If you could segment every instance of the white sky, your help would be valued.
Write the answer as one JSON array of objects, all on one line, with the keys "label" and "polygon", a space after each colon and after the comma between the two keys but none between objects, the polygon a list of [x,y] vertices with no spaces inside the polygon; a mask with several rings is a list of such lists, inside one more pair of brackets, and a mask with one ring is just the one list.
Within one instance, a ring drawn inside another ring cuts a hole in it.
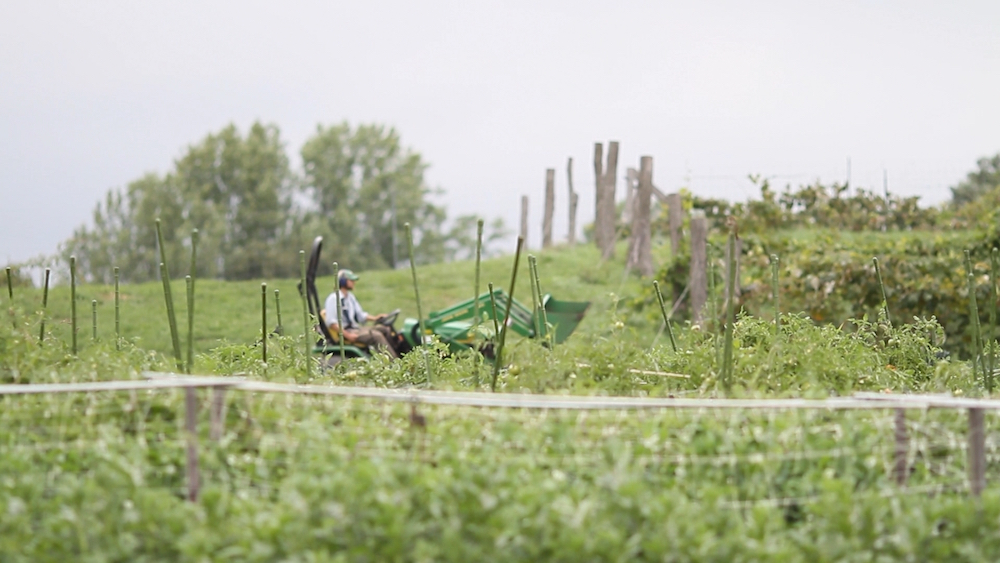
[{"label": "white sky", "polygon": [[746,179],[748,173],[771,175],[776,183],[844,180],[849,156],[854,184],[880,188],[883,168],[888,170],[890,190],[935,204],[950,197],[947,188],[963,178],[979,157],[1000,152],[1000,1],[750,2],[527,1],[195,2],[66,2],[5,0],[0,6],[0,264],[51,252],[89,217],[102,194],[149,171],[166,172],[186,146],[233,121],[244,130],[255,118],[279,125],[293,160],[318,123],[377,121],[397,127],[405,142],[430,162],[429,183],[447,191],[448,214],[473,213],[501,217],[516,231],[521,194],[532,197],[530,246],[539,243],[545,168],[557,169],[556,234],[566,236],[566,158],[572,155],[581,226],[593,216],[593,142],[621,141],[619,177],[643,155],[654,156],[654,183],[668,192],[689,181],[694,193],[740,200],[758,195]]}]

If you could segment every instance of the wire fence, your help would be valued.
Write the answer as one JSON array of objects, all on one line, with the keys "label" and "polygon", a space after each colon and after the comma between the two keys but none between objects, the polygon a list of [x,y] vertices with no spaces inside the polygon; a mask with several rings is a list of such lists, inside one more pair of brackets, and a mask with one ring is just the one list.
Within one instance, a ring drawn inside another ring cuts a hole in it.
[{"label": "wire fence", "polygon": [[858,498],[914,495],[983,494],[987,475],[1000,476],[1000,436],[986,432],[984,413],[1000,410],[1000,401],[934,396],[859,395],[825,399],[700,399],[529,395],[295,385],[227,378],[148,373],[143,380],[0,386],[0,457],[19,456],[42,467],[64,461],[60,456],[73,455],[92,460],[134,459],[137,482],[197,500],[202,483],[225,487],[244,497],[274,495],[296,463],[341,467],[371,462],[463,467],[506,467],[555,476],[600,480],[621,471],[639,472],[650,482],[725,509],[803,506],[822,496],[822,479],[849,479]]}]

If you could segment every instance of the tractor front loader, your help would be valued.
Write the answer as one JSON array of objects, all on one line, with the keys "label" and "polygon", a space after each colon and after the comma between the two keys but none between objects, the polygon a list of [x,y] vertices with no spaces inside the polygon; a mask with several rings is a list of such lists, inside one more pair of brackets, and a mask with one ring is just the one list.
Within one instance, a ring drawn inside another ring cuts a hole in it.
[{"label": "tractor front loader", "polygon": [[[468,299],[443,310],[431,312],[423,322],[424,334],[420,334],[420,324],[417,319],[408,318],[404,320],[402,330],[397,333],[393,325],[398,316],[397,309],[380,322],[392,328],[397,351],[402,354],[428,342],[434,336],[447,345],[452,353],[477,347],[487,359],[493,359],[493,344],[496,334],[487,338],[477,335],[477,325],[493,327],[493,312],[490,293],[486,292],[473,299]],[[533,311],[516,300],[512,300],[502,289],[493,291],[493,300],[496,304],[497,324],[501,323],[510,300],[509,330],[526,338],[543,338],[555,344],[564,342],[581,322],[590,304],[586,302],[559,301],[547,294],[542,297],[542,304],[549,327],[536,318]],[[323,311],[315,282],[323,240],[322,236],[317,236],[313,243],[306,275],[306,288],[309,313],[317,319],[317,330],[321,336],[312,353],[324,355],[326,365],[334,365],[342,358],[368,358],[372,352],[363,345],[346,343],[341,347],[339,340],[327,327],[325,317],[337,312]],[[478,308],[479,319],[475,319]]]}]

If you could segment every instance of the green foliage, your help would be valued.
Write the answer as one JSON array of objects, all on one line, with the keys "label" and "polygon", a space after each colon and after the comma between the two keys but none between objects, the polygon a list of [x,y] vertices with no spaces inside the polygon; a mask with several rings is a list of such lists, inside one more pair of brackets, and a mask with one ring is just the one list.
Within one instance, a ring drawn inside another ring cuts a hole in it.
[{"label": "green foliage", "polygon": [[[82,226],[59,248],[62,261],[75,254],[80,275],[88,281],[110,283],[114,266],[120,267],[123,281],[132,283],[158,279],[159,254],[153,224],[160,217],[170,274],[176,279],[188,273],[191,229],[199,229],[198,277],[240,280],[267,277],[293,277],[298,274],[297,250],[307,248],[317,234],[325,237],[327,255],[356,270],[383,268],[402,258],[402,223],[409,222],[414,229],[417,261],[427,263],[467,256],[475,247],[474,231],[478,215],[459,217],[449,231],[444,229],[445,209],[429,200],[439,192],[427,186],[423,176],[428,165],[419,153],[404,147],[396,130],[379,125],[317,127],[316,134],[302,146],[303,173],[301,178],[292,170],[277,126],[254,123],[244,135],[232,124],[188,147],[166,175],[148,174],[128,184],[125,189],[111,189],[95,208],[91,226]],[[494,243],[507,235],[502,220],[494,220],[486,234],[485,243]],[[329,273],[329,262],[322,262],[320,272]],[[34,265],[48,266],[47,260],[35,260]]]},{"label": "green foliage", "polygon": [[[548,411],[384,403],[365,399],[226,392],[225,434],[218,443],[208,439],[208,395],[202,391],[197,439],[202,490],[198,503],[185,501],[184,393],[165,391],[1,397],[0,413],[0,560],[206,561],[755,560],[994,560],[1000,549],[990,533],[1000,515],[1000,498],[992,488],[978,502],[964,495],[965,414],[941,410],[912,412],[909,490],[893,485],[893,413],[881,411]],[[636,311],[629,306],[645,284],[606,273],[623,263],[600,264],[593,247],[548,251],[537,258],[544,287],[563,298],[595,300],[577,335],[554,349],[529,340],[512,340],[497,386],[499,392],[606,395],[712,397],[721,393],[716,334],[677,324],[678,352],[655,337],[658,307]],[[857,390],[981,393],[968,364],[937,360],[941,328],[932,321],[899,326],[859,319],[853,331],[785,314],[777,336],[770,321],[743,314],[734,325],[734,395],[747,397],[848,395]],[[421,352],[399,359],[352,360],[306,377],[301,337],[269,336],[267,365],[260,360],[258,282],[199,284],[202,353],[195,357],[195,372],[291,383],[482,391],[488,387],[490,367],[478,354],[447,355],[441,342],[429,346],[430,382]],[[17,294],[8,322],[0,323],[0,381],[11,383],[129,379],[148,369],[171,369],[171,360],[128,342],[117,353],[111,338],[81,347],[79,358],[67,353],[62,323],[56,322],[44,346],[37,343],[36,290]],[[436,308],[468,294],[469,264],[447,264],[424,268],[422,294]],[[137,342],[152,345],[164,322],[160,310],[143,320],[144,300],[160,298],[153,283],[125,286],[127,329],[148,321],[150,333]],[[358,289],[388,302],[406,286],[408,272],[387,271],[366,275]],[[510,263],[507,259],[484,261],[484,279],[506,279]],[[57,320],[66,294],[56,290],[49,303]],[[82,285],[80,299],[107,292],[103,286]],[[988,481],[1000,478],[1000,466],[990,461]],[[293,280],[275,284],[294,296]],[[234,335],[222,344],[206,335]]]},{"label": "green foliage", "polygon": [[[385,268],[405,255],[401,225],[409,222],[414,232],[416,244],[415,252],[423,262],[441,261],[444,257],[444,244],[440,227],[445,217],[445,209],[429,202],[428,197],[435,193],[425,184],[424,175],[427,165],[419,154],[404,147],[397,130],[379,125],[362,125],[353,129],[346,122],[330,127],[319,126],[315,135],[306,142],[301,151],[305,171],[304,186],[314,205],[313,212],[306,215],[306,221],[323,226],[316,234],[328,234],[330,253],[342,264],[348,264],[355,269]],[[392,212],[396,214],[397,233],[393,233]]]},{"label": "green foliage", "polygon": [[880,194],[858,187],[852,195],[847,184],[834,184],[826,186],[818,182],[793,189],[789,184],[780,195],[771,187],[768,180],[759,176],[749,177],[761,189],[761,200],[752,199],[744,203],[731,203],[725,200],[692,197],[691,208],[704,210],[712,229],[724,229],[727,216],[735,216],[742,232],[763,234],[783,229],[820,228],[854,231],[933,229],[941,219],[941,210],[934,208],[921,208],[918,204],[919,197],[903,197],[893,194]]},{"label": "green foliage", "polygon": [[977,162],[977,169],[968,173],[966,179],[951,189],[953,206],[958,207],[973,203],[980,198],[990,192],[1000,188],[1000,153],[991,157],[982,157]]},{"label": "green foliage", "polygon": [[[776,253],[780,258],[780,296],[782,311],[804,311],[814,322],[851,326],[853,319],[877,318],[883,297],[870,258],[878,256],[882,269],[892,318],[910,322],[914,319],[935,319],[944,329],[943,337],[935,344],[952,353],[967,357],[972,353],[972,330],[968,310],[968,288],[963,269],[963,251],[971,248],[977,275],[977,300],[988,304],[989,249],[1000,241],[993,234],[972,231],[943,233],[914,231],[897,233],[856,235],[849,232],[813,229],[808,231],[796,230],[744,235],[741,262],[741,305],[746,312],[766,318],[772,315],[773,300],[769,256]],[[662,284],[671,287],[676,298],[688,284],[690,255],[684,252],[661,268],[656,277]],[[650,288],[632,306],[648,310],[656,300]],[[710,252],[710,257],[717,262],[717,271],[722,271],[721,252]],[[986,325],[987,309],[982,307],[982,323]],[[721,239],[713,239],[713,248],[721,244]]]},{"label": "green foliage", "polygon": [[232,124],[192,146],[175,162],[174,170],[164,176],[149,174],[129,184],[124,192],[112,189],[94,211],[93,227],[81,227],[60,247],[63,259],[76,254],[81,275],[87,280],[111,283],[113,266],[120,267],[123,281],[135,282],[157,279],[159,258],[154,223],[160,217],[171,276],[178,277],[188,273],[191,229],[199,229],[200,238],[198,262],[199,277],[245,279],[290,271],[289,252],[279,244],[287,234],[293,179],[277,127],[255,123],[244,137]]}]

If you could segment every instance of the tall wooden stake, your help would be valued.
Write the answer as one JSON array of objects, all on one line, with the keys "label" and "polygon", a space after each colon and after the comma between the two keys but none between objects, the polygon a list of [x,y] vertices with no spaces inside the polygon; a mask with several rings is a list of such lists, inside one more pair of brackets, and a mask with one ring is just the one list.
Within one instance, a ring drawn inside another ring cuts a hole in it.
[{"label": "tall wooden stake", "polygon": [[188,492],[188,501],[197,502],[199,496],[200,484],[199,465],[197,443],[197,412],[198,406],[196,388],[188,386],[185,390],[185,431],[187,444],[186,449],[186,473]]},{"label": "tall wooden stake", "polygon": [[578,194],[574,191],[572,175],[573,161],[572,157],[568,157],[567,172],[569,206],[568,239],[568,245],[573,246],[576,241],[576,218],[578,202]]},{"label": "tall wooden stake", "polygon": [[978,498],[985,488],[985,471],[986,467],[985,446],[984,410],[980,408],[972,408],[968,410],[969,418],[968,453],[969,458],[968,465],[970,488],[972,495]]},{"label": "tall wooden stake", "polygon": [[542,248],[548,248],[552,246],[552,237],[553,219],[555,203],[555,169],[546,169],[545,194],[542,234]]}]

